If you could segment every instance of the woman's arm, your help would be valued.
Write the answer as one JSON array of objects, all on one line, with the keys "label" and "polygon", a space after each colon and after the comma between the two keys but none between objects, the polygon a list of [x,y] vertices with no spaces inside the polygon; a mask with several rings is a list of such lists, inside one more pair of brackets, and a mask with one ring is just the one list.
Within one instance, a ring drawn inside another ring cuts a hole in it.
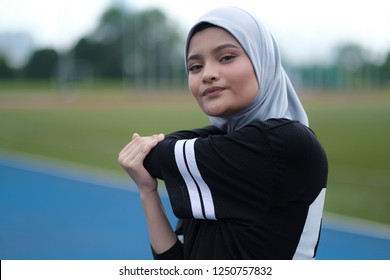
[{"label": "woman's arm", "polygon": [[156,191],[142,195],[141,193],[141,198],[142,204],[144,211],[149,232],[151,245],[153,250],[156,254],[160,254],[165,252],[169,250],[177,241],[177,237],[172,228],[167,217],[164,209],[159,195],[157,191]]},{"label": "woman's arm", "polygon": [[131,142],[120,152],[118,160],[120,164],[134,181],[138,187],[148,227],[152,247],[155,253],[160,254],[171,248],[176,243],[177,238],[169,222],[159,196],[157,189],[157,182],[144,167],[143,164],[144,159],[151,149],[164,139],[164,135],[161,134],[148,137],[141,137],[137,134],[134,134]]},{"label": "woman's arm", "polygon": [[166,138],[152,149],[144,161],[144,166],[152,176],[164,180],[170,199],[173,211],[178,218],[206,219],[210,220],[219,219],[231,219],[252,221],[258,219],[258,213],[265,213],[271,198],[272,155],[267,132],[254,124],[231,133],[209,134],[204,137],[198,137],[199,133],[189,132],[180,132],[181,135],[191,136],[195,134],[194,138],[188,137]]},{"label": "woman's arm", "polygon": [[155,178],[163,179],[162,170],[163,164],[166,168],[173,160],[169,160],[167,154],[170,154],[170,150],[172,149],[168,143],[174,143],[179,140],[185,139],[206,138],[210,136],[221,135],[227,134],[219,129],[213,126],[206,126],[206,127],[190,130],[183,130],[174,132],[169,134],[165,136],[164,140],[165,144],[163,145],[159,145],[158,149],[152,149],[149,154],[145,157],[144,165],[151,175]]},{"label": "woman's arm", "polygon": [[[182,258],[182,245],[178,240],[176,235],[171,226],[167,217],[157,190],[157,182],[155,178],[160,177],[156,175],[151,176],[144,166],[144,162],[145,158],[155,146],[165,138],[162,134],[145,137],[141,137],[137,134],[134,134],[131,142],[120,152],[118,160],[120,164],[134,181],[138,187],[143,208],[147,223],[154,256],[160,258],[167,258],[171,259],[178,258]],[[165,139],[177,139],[199,137],[206,137],[211,134],[220,134],[223,132],[214,127],[210,126],[204,128],[185,131],[179,131],[168,135]]]}]

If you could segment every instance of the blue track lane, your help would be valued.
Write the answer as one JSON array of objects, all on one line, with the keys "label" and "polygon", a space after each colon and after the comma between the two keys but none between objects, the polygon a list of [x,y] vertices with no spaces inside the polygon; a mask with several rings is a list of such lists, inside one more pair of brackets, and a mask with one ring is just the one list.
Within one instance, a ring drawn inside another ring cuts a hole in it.
[{"label": "blue track lane", "polygon": [[[138,195],[131,186],[131,180],[127,183],[99,175],[74,173],[47,165],[37,164],[30,162],[23,163],[0,156],[0,259],[6,260],[15,259],[62,260],[66,259],[79,260],[85,259],[94,260],[151,259],[148,233]],[[390,259],[390,235],[371,234],[374,230],[360,230],[349,228],[341,223],[327,222],[325,218],[317,259]],[[163,201],[171,223],[175,224],[175,218],[171,211],[167,197],[163,195]]]}]

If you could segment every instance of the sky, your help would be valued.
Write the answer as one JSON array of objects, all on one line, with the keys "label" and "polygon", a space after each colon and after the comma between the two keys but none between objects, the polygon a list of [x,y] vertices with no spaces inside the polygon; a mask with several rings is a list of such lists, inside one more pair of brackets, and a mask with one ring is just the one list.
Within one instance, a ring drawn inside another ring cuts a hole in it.
[{"label": "sky", "polygon": [[213,8],[224,6],[236,6],[250,11],[258,16],[275,37],[284,56],[292,63],[306,63],[314,60],[324,62],[332,58],[331,54],[335,47],[348,42],[357,43],[373,54],[373,59],[381,60],[390,50],[390,2],[386,0],[238,0],[198,0],[194,1],[178,0],[0,0],[0,33],[21,32],[30,32],[34,44],[39,47],[53,47],[60,50],[70,48],[81,37],[87,35],[97,26],[99,18],[106,8],[114,2],[123,2],[128,7],[139,9],[156,7],[162,10],[186,32],[193,22],[205,12]]}]

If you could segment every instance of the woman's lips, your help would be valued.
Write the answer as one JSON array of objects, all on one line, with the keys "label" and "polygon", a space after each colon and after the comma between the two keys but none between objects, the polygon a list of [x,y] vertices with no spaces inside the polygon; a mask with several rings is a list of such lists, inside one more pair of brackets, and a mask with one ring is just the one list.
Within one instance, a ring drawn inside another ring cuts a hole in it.
[{"label": "woman's lips", "polygon": [[211,87],[204,90],[202,94],[204,96],[216,96],[220,94],[224,89],[225,88],[219,87],[213,86],[215,87]]}]

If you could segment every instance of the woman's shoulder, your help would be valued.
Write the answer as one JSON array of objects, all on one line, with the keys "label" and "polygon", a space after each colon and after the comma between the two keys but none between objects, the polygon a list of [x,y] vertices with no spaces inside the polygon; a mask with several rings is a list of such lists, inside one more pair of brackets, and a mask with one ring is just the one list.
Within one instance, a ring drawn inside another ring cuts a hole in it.
[{"label": "woman's shoulder", "polygon": [[296,120],[292,120],[284,118],[276,118],[274,119],[269,119],[265,121],[257,121],[251,124],[252,125],[270,133],[275,134],[287,134],[290,136],[304,134],[304,135],[311,134],[315,135],[313,131],[310,128]]},{"label": "woman's shoulder", "polygon": [[252,125],[266,132],[270,141],[276,143],[289,146],[294,148],[298,148],[300,147],[306,150],[308,148],[312,146],[321,146],[319,141],[313,130],[296,120],[291,120],[283,118],[277,119],[270,119],[266,121],[262,121],[254,122]]},{"label": "woman's shoulder", "polygon": [[298,121],[284,118],[272,118],[274,119],[269,119],[265,121],[256,121],[250,124],[259,127],[265,130],[282,129],[286,127],[291,127],[289,128],[298,127],[307,127]]}]

